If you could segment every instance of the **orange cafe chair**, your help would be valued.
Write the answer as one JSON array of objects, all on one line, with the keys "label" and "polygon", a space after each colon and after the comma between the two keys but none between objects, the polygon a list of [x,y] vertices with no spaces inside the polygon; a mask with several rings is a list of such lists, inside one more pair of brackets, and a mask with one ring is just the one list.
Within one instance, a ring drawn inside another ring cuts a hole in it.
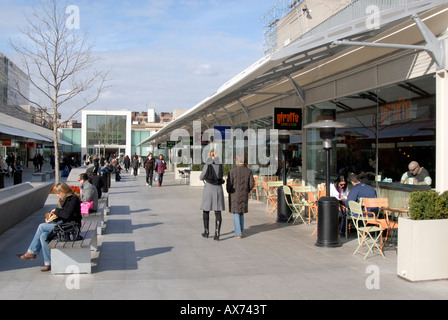
[{"label": "orange cafe chair", "polygon": [[390,230],[398,228],[397,222],[389,220],[387,212],[385,214],[385,218],[378,218],[378,216],[375,216],[375,212],[367,211],[370,208],[388,209],[388,198],[362,198],[361,201],[363,208],[364,213],[368,215],[373,217],[373,219],[369,220],[369,224],[375,224],[386,230],[386,234],[384,243],[381,235],[381,249],[383,249],[389,237]]},{"label": "orange cafe chair", "polygon": [[254,177],[254,186],[252,190],[251,191],[251,201],[253,198],[253,191],[255,191],[257,200],[259,200],[258,187],[258,177]]},{"label": "orange cafe chair", "polygon": [[318,208],[317,201],[313,192],[309,191],[307,194],[308,198],[309,208],[310,213],[309,216],[309,226],[311,223],[311,214],[313,215],[316,220],[317,220],[317,210]]},{"label": "orange cafe chair", "polygon": [[266,181],[263,181],[263,189],[267,200],[266,205],[266,213],[271,214],[276,210],[277,204],[277,194],[274,193],[274,189],[273,188],[269,188]]}]

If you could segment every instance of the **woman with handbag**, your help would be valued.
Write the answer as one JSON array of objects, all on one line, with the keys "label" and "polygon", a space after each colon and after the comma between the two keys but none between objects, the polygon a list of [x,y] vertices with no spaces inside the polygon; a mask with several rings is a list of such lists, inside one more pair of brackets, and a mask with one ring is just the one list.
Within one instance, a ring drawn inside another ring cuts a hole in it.
[{"label": "woman with handbag", "polygon": [[39,225],[32,241],[26,253],[16,255],[23,260],[34,260],[38,254],[42,251],[44,260],[44,266],[41,270],[42,272],[51,271],[51,260],[50,249],[47,248],[49,242],[47,238],[52,232],[57,222],[65,223],[73,221],[77,223],[80,228],[81,224],[80,199],[67,184],[61,182],[55,186],[54,191],[57,195],[59,199],[58,203],[58,207],[52,210],[53,215],[55,219]]},{"label": "woman with handbag", "polygon": [[222,185],[224,181],[223,178],[223,166],[219,158],[215,156],[215,152],[212,150],[209,154],[209,158],[207,159],[199,180],[204,180],[205,184],[203,192],[201,205],[200,209],[203,210],[203,217],[204,231],[201,235],[207,239],[209,235],[209,214],[211,210],[215,211],[215,233],[214,240],[219,241],[222,219],[221,211],[225,210],[224,195]]},{"label": "woman with handbag", "polygon": [[160,158],[156,160],[155,166],[155,170],[157,174],[157,176],[158,186],[161,187],[163,182],[163,176],[167,167],[166,165],[166,161],[164,159],[162,154],[160,154],[159,157]]},{"label": "woman with handbag", "polygon": [[91,183],[89,179],[88,174],[84,173],[80,174],[78,180],[81,184],[80,189],[80,198],[81,202],[85,203],[88,202],[93,202],[92,205],[89,210],[91,212],[96,212],[98,208],[98,192],[95,186]]}]

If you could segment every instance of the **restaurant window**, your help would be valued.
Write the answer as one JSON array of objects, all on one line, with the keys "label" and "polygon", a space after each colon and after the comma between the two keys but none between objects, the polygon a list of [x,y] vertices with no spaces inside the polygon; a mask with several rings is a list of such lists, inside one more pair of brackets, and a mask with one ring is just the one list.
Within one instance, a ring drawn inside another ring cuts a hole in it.
[{"label": "restaurant window", "polygon": [[[363,92],[334,100],[309,106],[308,111],[307,124],[322,119],[333,119],[345,123],[349,127],[336,130],[336,137],[333,141],[333,146],[331,154],[331,180],[335,179],[338,173],[351,174],[358,174],[365,180],[374,182],[378,178],[394,182],[400,182],[401,175],[407,171],[409,162],[415,160],[429,171],[435,186],[435,80],[431,75]],[[311,184],[317,184],[325,181],[325,156],[318,130],[308,130],[307,141],[307,182]]]}]

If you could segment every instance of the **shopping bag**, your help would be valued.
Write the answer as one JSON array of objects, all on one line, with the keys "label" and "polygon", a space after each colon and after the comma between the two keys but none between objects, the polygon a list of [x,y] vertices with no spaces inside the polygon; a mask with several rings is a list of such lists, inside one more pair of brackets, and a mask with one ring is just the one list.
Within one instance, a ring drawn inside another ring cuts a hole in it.
[{"label": "shopping bag", "polygon": [[90,202],[82,202],[81,205],[81,214],[84,215],[88,215],[90,212],[90,210],[93,206],[93,201],[88,201]]}]

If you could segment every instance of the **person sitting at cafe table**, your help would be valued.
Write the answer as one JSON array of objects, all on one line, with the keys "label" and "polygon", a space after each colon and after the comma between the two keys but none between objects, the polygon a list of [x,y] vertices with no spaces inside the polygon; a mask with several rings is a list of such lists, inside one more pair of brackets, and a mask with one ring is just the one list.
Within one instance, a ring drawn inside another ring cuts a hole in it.
[{"label": "person sitting at cafe table", "polygon": [[[350,191],[345,202],[346,208],[349,208],[349,202],[351,201],[360,202],[361,198],[377,198],[377,194],[375,189],[369,185],[362,183],[358,176],[352,175],[349,179],[353,187]],[[346,215],[344,215],[342,219],[341,224],[340,233],[345,233],[345,221]],[[367,208],[366,210],[370,212],[378,213],[378,208]],[[351,211],[347,213],[351,215]],[[349,209],[346,211],[350,211]]]},{"label": "person sitting at cafe table", "polygon": [[418,162],[414,161],[413,161],[409,163],[408,167],[409,171],[405,172],[401,178],[401,183],[403,184],[426,185],[430,185],[432,184],[432,180],[430,176],[428,171],[424,168],[420,166]]}]

